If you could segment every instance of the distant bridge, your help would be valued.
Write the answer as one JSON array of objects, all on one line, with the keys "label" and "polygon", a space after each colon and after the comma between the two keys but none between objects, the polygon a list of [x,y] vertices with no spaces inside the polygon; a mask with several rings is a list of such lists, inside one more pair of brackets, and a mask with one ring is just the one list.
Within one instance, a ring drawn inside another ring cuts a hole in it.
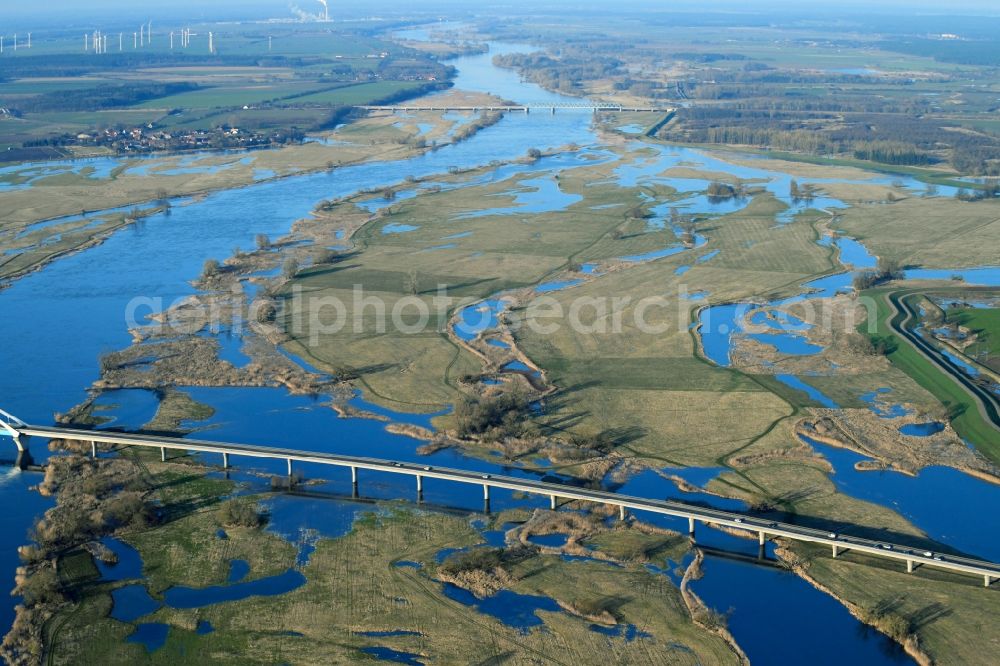
[{"label": "distant bridge", "polygon": [[422,497],[424,480],[429,478],[480,486],[488,509],[491,489],[498,488],[550,497],[550,507],[555,510],[560,499],[594,502],[618,507],[620,517],[624,520],[628,509],[687,519],[689,532],[693,538],[696,522],[757,533],[759,546],[763,546],[768,538],[779,537],[831,547],[834,558],[848,550],[904,562],[910,574],[919,565],[982,576],[987,588],[995,580],[1000,580],[1000,565],[977,559],[935,553],[914,547],[844,535],[763,518],[678,502],[648,499],[542,481],[371,458],[312,452],[244,444],[226,443],[152,435],[29,425],[0,409],[0,428],[12,436],[20,452],[26,452],[26,439],[32,436],[90,442],[92,455],[97,456],[97,443],[160,449],[161,460],[167,460],[167,450],[220,454],[224,468],[229,468],[230,456],[286,461],[289,478],[293,473],[293,463],[306,463],[349,468],[356,495],[359,469],[413,476],[418,499]]},{"label": "distant bridge", "polygon": [[408,112],[432,111],[437,112],[472,112],[477,113],[485,111],[516,112],[530,113],[532,111],[548,112],[553,115],[557,110],[583,110],[596,112],[647,112],[670,113],[676,110],[670,107],[642,107],[608,103],[580,102],[565,102],[559,103],[500,104],[488,105],[466,105],[462,106],[444,105],[360,105],[352,108],[369,111]]}]

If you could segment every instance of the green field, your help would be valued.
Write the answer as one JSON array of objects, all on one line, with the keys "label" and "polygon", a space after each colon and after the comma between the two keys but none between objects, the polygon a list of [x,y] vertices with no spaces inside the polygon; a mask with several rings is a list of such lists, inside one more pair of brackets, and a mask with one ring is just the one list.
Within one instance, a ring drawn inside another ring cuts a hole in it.
[{"label": "green field", "polygon": [[989,360],[985,361],[988,365],[1000,355],[1000,309],[971,307],[967,308],[949,308],[946,312],[946,320],[950,323],[954,323],[967,328],[979,338],[974,350],[987,352]]},{"label": "green field", "polygon": [[871,293],[878,306],[877,335],[890,337],[898,343],[888,356],[892,362],[934,395],[949,411],[952,424],[957,431],[994,462],[1000,462],[1000,450],[996,431],[980,413],[975,401],[949,376],[944,373],[907,342],[898,338],[889,326],[891,310],[888,300],[891,291],[880,290]]},{"label": "green field", "polygon": [[[170,50],[166,26],[152,44],[135,49],[128,43],[120,55],[115,43],[107,58],[84,57],[77,38],[38,35],[33,49],[4,53],[6,83],[0,87],[0,108],[11,109],[10,115],[4,115],[0,149],[11,148],[8,161],[17,162],[68,156],[69,147],[89,147],[75,137],[110,127],[137,127],[158,130],[212,129],[223,124],[239,124],[242,128],[270,130],[326,130],[332,107],[370,103],[418,92],[431,82],[447,83],[451,71],[431,55],[389,43],[372,34],[368,26],[299,24],[268,25],[238,24],[190,26],[195,33],[190,47],[182,50],[178,33],[175,37],[175,49]],[[207,33],[214,33],[215,53],[207,52]],[[188,90],[176,88],[180,83],[197,88]],[[242,116],[243,110],[264,112]]]},{"label": "green field", "polygon": [[424,86],[424,82],[400,81],[380,81],[346,86],[302,96],[295,99],[296,103],[309,105],[314,104],[334,106],[345,105],[361,105],[371,103],[403,92],[417,90]]},{"label": "green field", "polygon": [[239,107],[281,100],[288,97],[301,95],[314,91],[324,89],[314,82],[300,83],[286,81],[270,84],[210,88],[147,101],[139,105],[140,108],[165,109],[181,108],[186,109],[204,109],[222,107]]}]

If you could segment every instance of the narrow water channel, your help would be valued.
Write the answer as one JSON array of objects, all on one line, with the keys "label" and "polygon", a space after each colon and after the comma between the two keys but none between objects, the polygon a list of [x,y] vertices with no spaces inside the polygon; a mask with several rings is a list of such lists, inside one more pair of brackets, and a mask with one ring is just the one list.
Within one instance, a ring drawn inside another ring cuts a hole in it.
[{"label": "narrow water channel", "polygon": [[[0,373],[1,407],[31,422],[50,423],[54,412],[67,409],[85,399],[87,387],[98,377],[98,355],[130,344],[125,325],[125,305],[136,296],[163,299],[164,306],[194,291],[188,282],[197,277],[205,258],[225,258],[236,245],[251,246],[255,233],[282,236],[319,201],[420,176],[444,173],[451,167],[471,167],[522,156],[530,148],[547,149],[574,143],[586,150],[600,150],[588,113],[566,111],[554,114],[512,115],[466,141],[412,159],[342,168],[334,172],[296,176],[212,195],[115,235],[102,245],[58,261],[0,291],[5,327],[4,373]],[[329,407],[278,389],[191,389],[192,397],[217,409],[202,437],[367,455],[546,478],[560,478],[554,474],[465,457],[449,449],[429,457],[417,455],[418,441],[386,432],[382,422],[338,417]],[[783,618],[794,616],[812,625],[798,627],[816,653],[842,654],[859,663],[898,663],[899,656],[885,653],[885,641],[856,622],[843,607],[796,577],[756,566],[732,567],[712,560],[697,591],[722,612],[732,607],[732,629],[755,663],[789,663],[775,633]],[[492,55],[536,49],[517,44],[492,44],[489,53],[455,59],[458,89],[485,92],[523,102],[578,102],[522,81],[516,73],[493,67]],[[52,503],[28,488],[40,478],[9,467],[0,482],[0,500],[20,511],[5,513],[0,549],[0,577],[13,582],[17,550],[34,518]],[[617,175],[624,185],[654,178],[672,165],[691,160],[701,162],[706,170],[724,170],[743,178],[767,178],[767,188],[780,198],[787,198],[788,178],[759,169],[737,167],[686,148],[655,147],[655,156],[641,168],[624,168]],[[482,500],[478,490],[427,483],[424,501],[478,508]],[[693,194],[705,188],[697,179],[660,179],[692,195],[682,203],[685,210],[717,214],[743,205],[733,201],[722,207]],[[365,496],[395,498],[414,491],[405,478],[373,475],[363,480]],[[115,411],[116,426],[139,427],[150,415],[147,397],[118,395],[122,408]],[[652,477],[633,480],[622,491],[658,498],[678,491],[669,480]],[[493,497],[493,510],[510,506],[542,506],[542,502],[499,493]],[[556,197],[539,205],[564,205],[561,192],[539,180],[536,197]],[[531,170],[542,172],[575,162],[564,155],[540,160]],[[11,622],[14,601],[0,594],[0,621]],[[32,454],[44,458],[44,447],[37,442]],[[747,545],[727,537],[724,544],[740,548]],[[330,478],[329,469],[304,471]],[[704,494],[705,503],[728,504]],[[343,479],[331,479],[331,487],[343,488]],[[148,628],[156,642],[160,629]],[[390,414],[403,422],[413,418]]]}]

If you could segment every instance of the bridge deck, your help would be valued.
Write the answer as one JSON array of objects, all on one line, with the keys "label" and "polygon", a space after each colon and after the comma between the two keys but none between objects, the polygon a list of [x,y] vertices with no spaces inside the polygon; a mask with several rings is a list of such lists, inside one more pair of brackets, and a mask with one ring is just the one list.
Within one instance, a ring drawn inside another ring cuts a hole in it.
[{"label": "bridge deck", "polygon": [[477,112],[486,110],[491,111],[528,111],[583,110],[625,112],[647,112],[668,113],[676,110],[671,108],[622,106],[615,104],[563,104],[488,104],[476,106],[426,105],[417,104],[411,105],[402,104],[394,105],[357,105],[352,108],[373,111],[409,111],[413,112],[422,111],[456,111]]},{"label": "bridge deck", "polygon": [[8,425],[20,435],[120,445],[203,452],[288,461],[290,470],[292,462],[312,463],[333,466],[380,471],[418,477],[418,487],[424,477],[483,486],[487,500],[490,488],[500,488],[558,498],[602,503],[634,511],[643,511],[713,524],[759,534],[762,544],[765,537],[781,537],[829,546],[836,556],[838,552],[854,551],[906,562],[908,571],[920,565],[984,576],[987,587],[995,579],[1000,579],[1000,565],[987,561],[950,555],[928,554],[924,550],[898,544],[830,533],[816,529],[673,501],[656,500],[624,495],[608,491],[579,488],[556,483],[377,459],[245,444],[217,442],[152,435],[27,425],[17,422]]}]

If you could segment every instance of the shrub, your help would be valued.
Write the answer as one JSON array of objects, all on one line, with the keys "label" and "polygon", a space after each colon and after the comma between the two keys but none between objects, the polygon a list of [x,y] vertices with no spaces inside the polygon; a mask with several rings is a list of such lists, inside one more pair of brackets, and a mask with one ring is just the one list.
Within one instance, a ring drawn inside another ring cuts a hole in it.
[{"label": "shrub", "polygon": [[448,557],[440,566],[440,570],[445,574],[454,575],[474,570],[491,571],[500,565],[503,560],[503,550],[498,548],[474,548],[467,551],[455,553]]},{"label": "shrub", "polygon": [[493,398],[470,398],[457,403],[455,412],[458,432],[461,437],[482,436],[488,440],[496,440],[505,437],[517,437],[531,434],[533,427],[525,416],[530,409],[528,399],[518,394],[506,394]]},{"label": "shrub", "polygon": [[875,627],[895,640],[901,643],[905,642],[912,634],[913,628],[910,620],[895,611],[889,610],[891,603],[884,601],[877,604],[863,604],[858,610],[860,618],[864,623]]},{"label": "shrub", "polygon": [[263,324],[272,323],[276,320],[277,314],[277,308],[275,304],[271,302],[267,302],[260,306],[257,310],[257,321]]},{"label": "shrub", "polygon": [[203,263],[202,276],[203,279],[212,278],[221,272],[221,267],[219,262],[214,259],[208,259]]},{"label": "shrub", "polygon": [[313,262],[315,264],[331,264],[336,262],[340,256],[337,251],[328,249],[323,249],[316,252]]},{"label": "shrub", "polygon": [[722,200],[735,197],[737,193],[736,188],[728,184],[717,181],[713,181],[708,187],[707,192],[709,199],[714,200]]},{"label": "shrub", "polygon": [[220,520],[225,526],[234,527],[244,527],[257,528],[262,526],[265,522],[264,517],[258,510],[256,502],[247,500],[232,500],[223,505],[220,511]]},{"label": "shrub", "polygon": [[64,600],[59,579],[54,566],[41,566],[24,579],[18,587],[17,590],[24,599],[25,604],[29,607],[46,603],[59,603]]},{"label": "shrub", "polygon": [[713,609],[703,607],[696,610],[693,614],[695,621],[711,629],[725,629],[728,624],[728,614],[721,613]]},{"label": "shrub", "polygon": [[899,262],[890,259],[880,258],[876,268],[862,271],[855,275],[853,282],[854,288],[859,291],[873,287],[877,285],[888,281],[901,279],[904,275],[904,271]]},{"label": "shrub", "polygon": [[287,278],[292,278],[299,272],[299,264],[297,260],[293,258],[288,258],[284,263],[282,267],[282,274]]},{"label": "shrub", "polygon": [[102,517],[106,525],[114,527],[129,526],[143,529],[156,523],[156,514],[153,508],[147,504],[137,495],[129,493],[123,493],[106,502]]},{"label": "shrub", "polygon": [[885,356],[891,354],[899,347],[895,336],[891,335],[881,336],[875,335],[871,337],[871,344],[875,354]]}]

